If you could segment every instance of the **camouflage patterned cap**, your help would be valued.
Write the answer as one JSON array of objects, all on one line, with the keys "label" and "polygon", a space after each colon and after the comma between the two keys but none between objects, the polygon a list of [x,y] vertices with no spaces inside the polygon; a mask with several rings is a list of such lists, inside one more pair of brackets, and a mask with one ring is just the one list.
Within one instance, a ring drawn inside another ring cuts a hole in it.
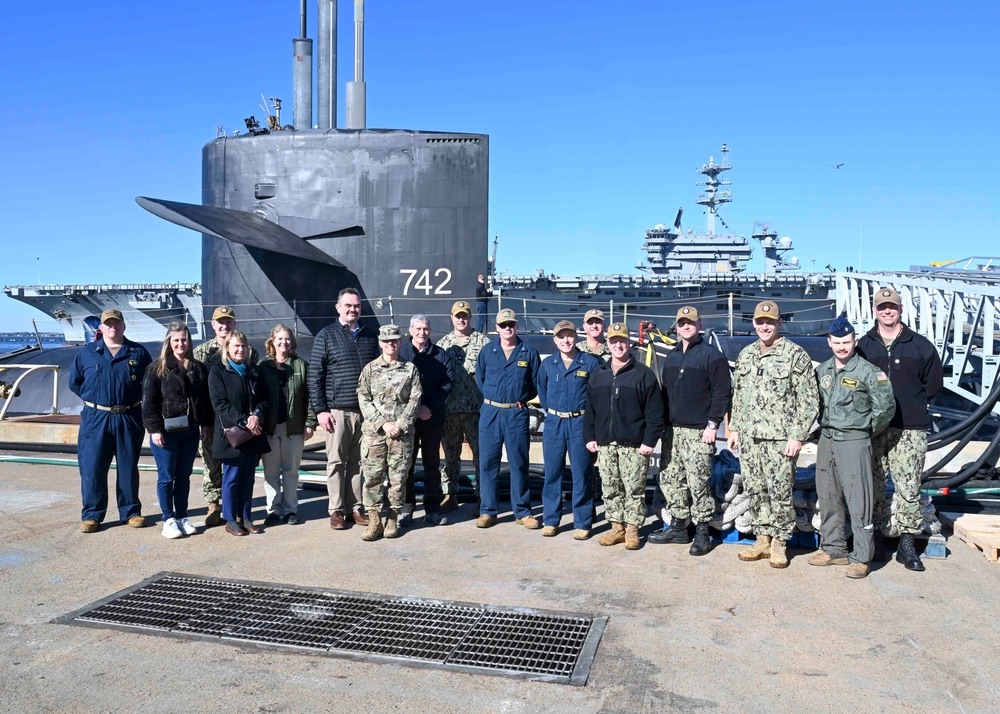
[{"label": "camouflage patterned cap", "polygon": [[103,324],[112,319],[120,321],[124,323],[123,313],[117,309],[107,309],[102,312],[100,322]]},{"label": "camouflage patterned cap", "polygon": [[386,341],[397,341],[401,339],[401,332],[399,326],[394,324],[388,324],[380,327],[378,339],[383,342]]},{"label": "camouflage patterned cap", "polygon": [[471,309],[470,305],[467,301],[461,300],[454,303],[451,308],[451,315],[457,315],[463,313],[471,315]]},{"label": "camouflage patterned cap", "polygon": [[876,306],[886,303],[891,303],[897,306],[901,305],[901,298],[897,291],[890,287],[882,287],[877,290],[875,294],[873,304]]},{"label": "camouflage patterned cap", "polygon": [[774,301],[768,300],[761,302],[755,307],[753,319],[765,319],[780,320],[780,314],[778,306]]},{"label": "camouflage patterned cap", "polygon": [[496,319],[496,324],[499,325],[505,322],[516,322],[517,318],[515,312],[509,308],[505,308],[498,311]]},{"label": "camouflage patterned cap", "polygon": [[699,314],[696,308],[691,306],[684,306],[679,309],[676,315],[676,321],[680,321],[682,318],[693,322],[699,321]]},{"label": "camouflage patterned cap", "polygon": [[212,320],[215,321],[226,318],[235,320],[236,318],[233,308],[226,306],[220,306],[215,309],[213,313]]},{"label": "camouflage patterned cap", "polygon": [[584,318],[585,323],[592,319],[597,319],[604,323],[605,317],[603,311],[596,309],[591,309],[586,312]]},{"label": "camouflage patterned cap", "polygon": [[616,322],[612,324],[607,333],[607,339],[618,337],[629,339],[630,337],[630,333],[626,323]]},{"label": "camouflage patterned cap", "polygon": [[572,330],[575,334],[577,331],[575,325],[571,321],[567,320],[562,320],[556,324],[553,331],[553,335],[556,336],[561,332],[565,330]]}]

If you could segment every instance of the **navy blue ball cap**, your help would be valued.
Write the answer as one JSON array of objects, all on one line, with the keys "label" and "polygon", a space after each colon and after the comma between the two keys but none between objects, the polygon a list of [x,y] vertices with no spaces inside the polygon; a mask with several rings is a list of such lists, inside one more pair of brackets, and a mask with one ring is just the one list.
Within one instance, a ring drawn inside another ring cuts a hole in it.
[{"label": "navy blue ball cap", "polygon": [[829,329],[829,335],[833,337],[844,337],[855,333],[855,329],[846,316],[842,315],[834,320]]}]

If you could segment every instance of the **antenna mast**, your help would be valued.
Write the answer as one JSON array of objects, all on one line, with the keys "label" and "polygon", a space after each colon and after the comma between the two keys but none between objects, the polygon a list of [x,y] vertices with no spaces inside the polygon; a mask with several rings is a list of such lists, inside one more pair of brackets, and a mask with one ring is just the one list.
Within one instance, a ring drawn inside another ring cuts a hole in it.
[{"label": "antenna mast", "polygon": [[725,171],[730,170],[732,166],[728,159],[729,147],[724,143],[722,147],[723,161],[718,165],[714,163],[714,157],[710,157],[710,161],[697,172],[706,176],[708,180],[695,184],[699,186],[705,186],[705,192],[696,198],[696,204],[706,206],[707,210],[707,234],[715,235],[715,223],[718,207],[733,200],[729,189],[718,191],[719,187],[731,185],[731,182],[719,180],[719,176]]}]

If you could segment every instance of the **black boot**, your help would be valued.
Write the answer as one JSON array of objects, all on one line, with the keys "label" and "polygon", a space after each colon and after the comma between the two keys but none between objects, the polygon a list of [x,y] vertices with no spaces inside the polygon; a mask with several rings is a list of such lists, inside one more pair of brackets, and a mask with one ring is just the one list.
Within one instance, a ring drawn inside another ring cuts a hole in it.
[{"label": "black boot", "polygon": [[911,534],[902,534],[899,543],[895,558],[898,562],[903,564],[906,569],[920,572],[926,570],[915,550],[914,543],[914,536]]},{"label": "black boot", "polygon": [[885,562],[885,550],[883,538],[883,535],[880,529],[876,527],[874,530],[873,541],[873,547],[874,545],[872,562],[881,563]]},{"label": "black boot", "polygon": [[654,532],[649,535],[647,539],[649,543],[660,544],[686,544],[692,542],[685,522],[679,522],[675,520],[668,529]]},{"label": "black boot", "polygon": [[693,542],[689,550],[689,554],[693,556],[701,556],[710,552],[711,548],[711,541],[709,533],[709,525],[706,523],[698,523],[696,526],[696,534]]}]

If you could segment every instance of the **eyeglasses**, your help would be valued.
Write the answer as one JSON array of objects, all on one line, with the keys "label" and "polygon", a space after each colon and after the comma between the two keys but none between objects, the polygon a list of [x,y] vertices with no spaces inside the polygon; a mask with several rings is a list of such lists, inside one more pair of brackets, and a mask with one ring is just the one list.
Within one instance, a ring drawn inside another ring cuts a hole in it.
[{"label": "eyeglasses", "polygon": [[515,329],[517,322],[504,322],[497,325],[501,329]]}]

